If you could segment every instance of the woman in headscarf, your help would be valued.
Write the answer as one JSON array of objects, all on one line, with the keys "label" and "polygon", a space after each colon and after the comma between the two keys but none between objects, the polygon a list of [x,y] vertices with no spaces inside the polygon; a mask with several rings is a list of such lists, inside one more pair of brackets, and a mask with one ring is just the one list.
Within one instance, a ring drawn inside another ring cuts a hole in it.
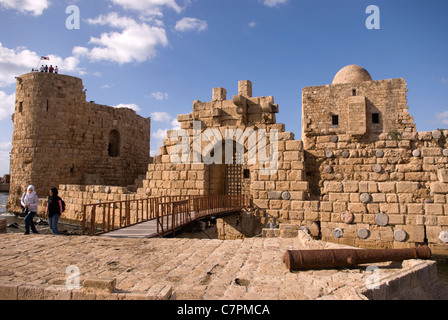
[{"label": "woman in headscarf", "polygon": [[53,234],[55,235],[59,235],[58,228],[58,221],[60,217],[62,214],[62,200],[58,195],[58,191],[56,188],[52,188],[49,193],[48,202],[46,212],[49,218],[50,229],[51,229]]},{"label": "woman in headscarf", "polygon": [[22,197],[21,201],[21,205],[27,209],[27,214],[24,220],[25,222],[25,234],[29,234],[30,232],[30,227],[33,233],[36,234],[38,233],[34,224],[33,218],[37,214],[38,210],[38,204],[39,200],[37,194],[36,194],[34,186],[30,185],[31,186],[28,186],[27,190]]}]

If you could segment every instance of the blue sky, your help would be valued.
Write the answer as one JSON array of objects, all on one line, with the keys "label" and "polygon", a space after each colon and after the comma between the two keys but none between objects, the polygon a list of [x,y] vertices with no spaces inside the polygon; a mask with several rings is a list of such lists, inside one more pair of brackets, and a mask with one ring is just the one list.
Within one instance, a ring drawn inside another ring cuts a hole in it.
[{"label": "blue sky", "polygon": [[[213,87],[225,87],[229,98],[237,93],[237,81],[252,80],[254,96],[273,96],[281,109],[276,121],[286,124],[286,130],[295,133],[297,140],[301,135],[301,91],[303,87],[330,84],[338,70],[349,64],[361,65],[370,72],[374,80],[404,78],[408,84],[408,106],[419,131],[430,131],[440,128],[448,128],[448,0],[397,0],[391,1],[365,0],[102,0],[98,1],[74,0],[0,0],[0,175],[8,172],[12,133],[11,115],[14,107],[15,76],[31,71],[41,56],[51,56],[51,64],[59,66],[61,73],[81,77],[87,90],[87,100],[111,106],[128,106],[136,109],[141,116],[152,117],[151,154],[156,154],[167,129],[175,128],[177,114],[191,113],[193,100],[210,101]],[[365,26],[369,15],[365,8],[375,4],[380,10],[380,30],[370,30]],[[65,11],[69,5],[76,5],[80,12],[80,29],[68,29],[65,22],[72,14]]]}]

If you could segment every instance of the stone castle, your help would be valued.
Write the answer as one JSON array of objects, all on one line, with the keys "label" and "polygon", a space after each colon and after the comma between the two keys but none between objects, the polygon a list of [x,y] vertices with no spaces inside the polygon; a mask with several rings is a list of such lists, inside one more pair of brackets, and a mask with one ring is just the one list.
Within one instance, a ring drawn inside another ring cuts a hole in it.
[{"label": "stone castle", "polygon": [[[265,236],[292,236],[304,228],[316,239],[365,248],[398,248],[428,244],[435,254],[448,254],[448,131],[418,132],[407,107],[407,85],[403,78],[374,81],[366,70],[358,66],[347,66],[338,72],[331,85],[308,87],[302,91],[302,139],[296,140],[293,133],[286,131],[285,125],[275,122],[279,107],[271,96],[253,98],[251,81],[239,81],[238,94],[228,100],[226,88],[214,88],[211,102],[193,101],[193,113],[177,116],[182,130],[169,132],[157,156],[149,162],[149,122],[129,110],[117,110],[85,102],[80,79],[59,75],[30,74],[19,77],[18,82],[11,170],[11,202],[31,182],[42,188],[51,182],[60,184],[69,209],[67,217],[79,220],[84,203],[173,195],[192,196],[214,194],[252,194],[256,210],[218,220],[219,237],[223,239],[232,239],[259,235],[269,222],[289,224],[286,229],[264,232]],[[173,162],[181,141],[187,142],[183,151],[186,161]],[[217,147],[226,148],[218,136],[233,141],[234,148],[220,154]],[[134,182],[142,172],[146,174],[135,193],[125,187]],[[200,160],[195,146],[215,160],[211,164]],[[253,132],[267,139],[257,140],[255,145],[250,143],[246,132]],[[249,161],[254,154],[267,156],[268,161]],[[266,167],[275,162],[275,169],[266,175]],[[57,124],[51,114],[58,116]],[[138,141],[129,137],[143,137]]]}]

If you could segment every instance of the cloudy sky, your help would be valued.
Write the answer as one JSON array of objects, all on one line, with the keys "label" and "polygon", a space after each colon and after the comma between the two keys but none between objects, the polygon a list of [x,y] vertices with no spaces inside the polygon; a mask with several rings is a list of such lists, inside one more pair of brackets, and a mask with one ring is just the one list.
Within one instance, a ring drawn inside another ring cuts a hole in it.
[{"label": "cloudy sky", "polygon": [[[193,100],[210,101],[213,87],[226,87],[229,97],[236,94],[238,80],[252,80],[255,96],[273,95],[280,108],[278,122],[285,123],[287,131],[294,132],[299,140],[301,129],[301,91],[302,87],[329,84],[339,69],[350,64],[357,64],[366,68],[375,80],[404,77],[408,84],[408,105],[420,132],[448,127],[448,0],[396,0],[392,1],[378,0],[102,0],[95,1],[77,0],[0,0],[0,175],[9,172],[9,152],[11,148],[12,126],[11,118],[14,108],[15,76],[32,71],[41,56],[49,56],[51,64],[58,65],[61,73],[81,77],[87,90],[87,100],[111,106],[134,108],[143,117],[152,117],[152,131],[151,152],[155,156],[167,130],[177,126],[176,115],[191,113]],[[368,5],[376,5],[380,10],[380,30],[365,27],[371,13],[365,13]]]}]

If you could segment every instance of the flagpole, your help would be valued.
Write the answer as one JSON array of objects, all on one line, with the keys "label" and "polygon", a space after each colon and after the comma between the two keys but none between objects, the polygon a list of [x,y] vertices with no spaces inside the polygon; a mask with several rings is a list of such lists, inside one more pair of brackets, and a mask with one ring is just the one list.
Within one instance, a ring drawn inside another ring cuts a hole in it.
[{"label": "flagpole", "polygon": [[41,61],[42,61],[42,56],[39,61],[35,70],[39,70],[38,67]]}]

